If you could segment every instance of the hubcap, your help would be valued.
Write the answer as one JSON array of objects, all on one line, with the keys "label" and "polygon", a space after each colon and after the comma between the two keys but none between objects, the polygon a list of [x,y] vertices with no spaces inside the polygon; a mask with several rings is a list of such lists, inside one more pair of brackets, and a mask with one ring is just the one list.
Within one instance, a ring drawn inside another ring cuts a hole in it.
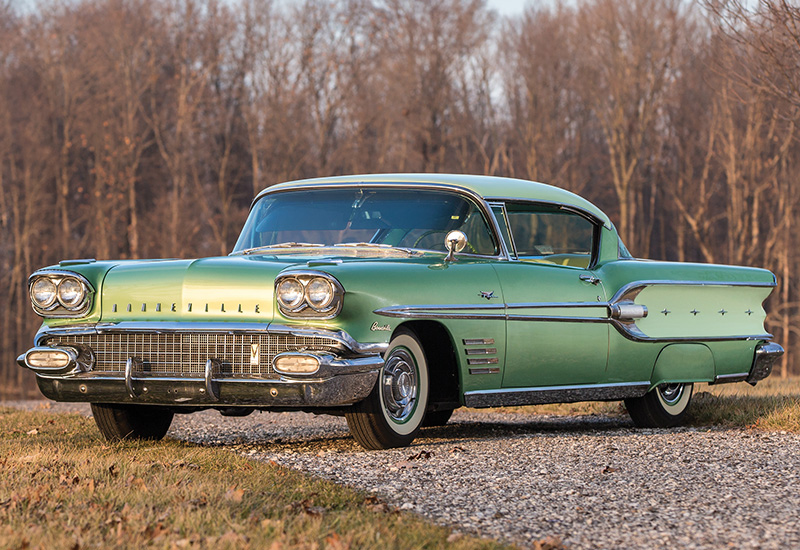
[{"label": "hubcap", "polygon": [[664,402],[668,405],[673,405],[680,401],[683,394],[684,386],[683,384],[666,384],[658,387],[658,390]]},{"label": "hubcap", "polygon": [[407,350],[399,348],[394,350],[386,362],[384,367],[382,381],[382,401],[387,413],[395,422],[402,423],[406,421],[412,416],[417,402],[418,388],[417,374],[413,358]]}]

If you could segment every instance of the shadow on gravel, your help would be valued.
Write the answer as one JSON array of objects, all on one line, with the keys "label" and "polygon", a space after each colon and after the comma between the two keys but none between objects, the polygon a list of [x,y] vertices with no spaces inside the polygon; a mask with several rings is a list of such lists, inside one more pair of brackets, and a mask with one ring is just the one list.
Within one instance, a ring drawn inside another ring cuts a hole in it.
[{"label": "shadow on gravel", "polygon": [[[630,429],[634,426],[627,418],[603,416],[537,416],[528,420],[515,415],[504,422],[495,418],[484,420],[463,420],[455,419],[443,427],[427,428],[422,430],[412,446],[451,446],[470,442],[540,435],[544,436],[603,435],[622,429]],[[364,450],[351,438],[344,425],[332,426],[321,422],[318,427],[305,424],[295,432],[287,424],[272,432],[268,424],[260,429],[221,431],[216,434],[213,441],[194,441],[206,445],[245,445],[255,447],[264,452],[359,452]],[[187,439],[193,441],[190,434]]]}]

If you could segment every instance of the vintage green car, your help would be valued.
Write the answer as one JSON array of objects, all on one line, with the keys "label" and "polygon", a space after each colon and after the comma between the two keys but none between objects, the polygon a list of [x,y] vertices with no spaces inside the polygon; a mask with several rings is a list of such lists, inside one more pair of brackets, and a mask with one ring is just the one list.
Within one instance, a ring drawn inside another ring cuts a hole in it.
[{"label": "vintage green car", "polygon": [[626,249],[608,217],[588,201],[557,187],[515,179],[459,175],[391,174],[313,179],[274,185],[256,197],[240,238],[230,256],[188,260],[105,261],[71,260],[34,272],[28,282],[34,310],[45,319],[32,348],[18,358],[19,364],[34,371],[42,394],[56,401],[90,402],[97,425],[105,438],[162,438],[175,415],[211,408],[235,417],[257,410],[301,410],[345,416],[352,435],[367,450],[409,445],[422,427],[445,424],[456,407],[490,407],[593,400],[623,400],[637,426],[672,427],[685,417],[694,383],[755,382],[766,377],[783,350],[765,330],[763,302],[777,283],[772,272],[754,268],[634,260]]}]

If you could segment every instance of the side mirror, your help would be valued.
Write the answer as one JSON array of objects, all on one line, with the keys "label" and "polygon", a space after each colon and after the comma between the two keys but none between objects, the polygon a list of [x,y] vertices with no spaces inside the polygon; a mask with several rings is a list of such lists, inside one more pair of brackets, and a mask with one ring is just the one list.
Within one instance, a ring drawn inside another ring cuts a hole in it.
[{"label": "side mirror", "polygon": [[454,230],[448,233],[445,238],[445,246],[448,251],[448,255],[446,256],[445,261],[455,261],[456,259],[455,254],[460,252],[467,246],[467,236],[462,231]]}]

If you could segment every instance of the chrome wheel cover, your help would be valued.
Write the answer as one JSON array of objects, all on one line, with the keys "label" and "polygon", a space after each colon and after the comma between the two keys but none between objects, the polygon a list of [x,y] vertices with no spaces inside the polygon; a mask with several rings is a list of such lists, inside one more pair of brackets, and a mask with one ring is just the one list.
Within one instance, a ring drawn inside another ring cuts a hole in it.
[{"label": "chrome wheel cover", "polygon": [[404,348],[395,348],[385,363],[381,380],[381,397],[383,406],[387,414],[392,421],[399,423],[407,422],[412,416],[416,408],[419,392],[418,376],[415,362],[410,352]]},{"label": "chrome wheel cover", "polygon": [[683,395],[685,386],[684,384],[663,384],[657,388],[661,398],[664,402],[666,404],[670,406],[677,404],[681,399]]},{"label": "chrome wheel cover", "polygon": [[677,416],[683,413],[689,404],[691,397],[693,388],[693,384],[675,383],[670,384],[663,384],[655,389],[656,395],[662,409],[667,414],[673,416]]}]

